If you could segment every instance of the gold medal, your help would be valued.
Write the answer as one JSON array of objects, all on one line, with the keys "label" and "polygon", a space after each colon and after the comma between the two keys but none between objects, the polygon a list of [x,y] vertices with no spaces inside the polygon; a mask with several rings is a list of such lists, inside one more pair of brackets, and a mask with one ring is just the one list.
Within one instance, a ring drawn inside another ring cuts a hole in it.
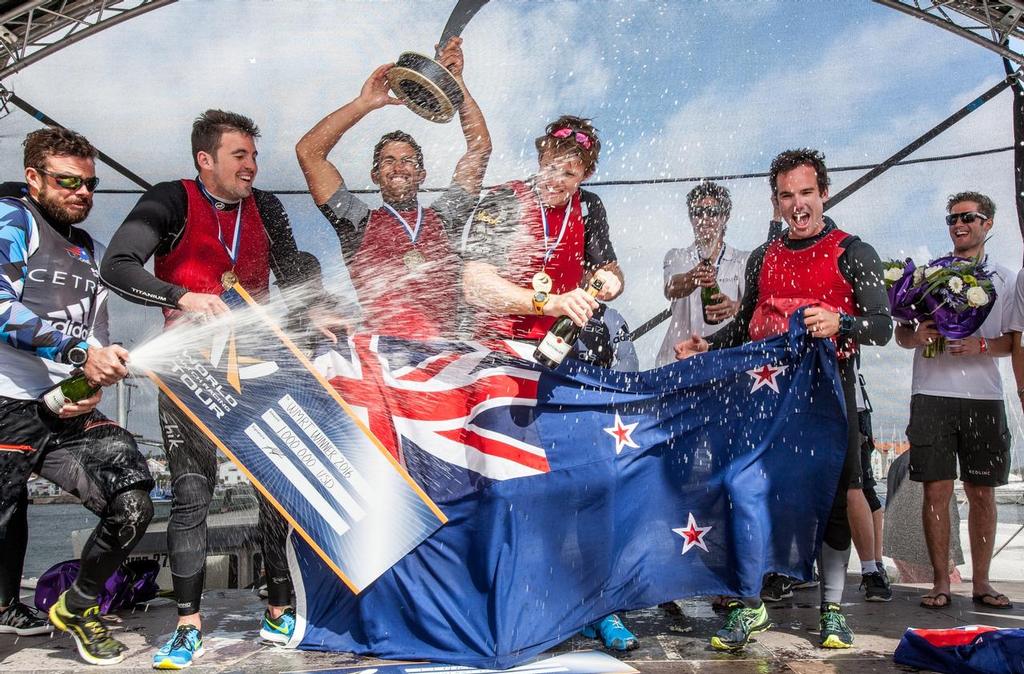
[{"label": "gold medal", "polygon": [[223,273],[221,277],[221,283],[224,289],[226,290],[230,289],[238,283],[239,281],[237,274],[236,274],[233,269]]},{"label": "gold medal", "polygon": [[403,257],[403,262],[410,271],[417,271],[420,266],[424,263],[425,259],[423,255],[418,250],[412,249],[405,253]]},{"label": "gold medal", "polygon": [[550,292],[553,284],[550,276],[545,271],[541,271],[533,275],[531,284],[533,289],[537,292]]}]

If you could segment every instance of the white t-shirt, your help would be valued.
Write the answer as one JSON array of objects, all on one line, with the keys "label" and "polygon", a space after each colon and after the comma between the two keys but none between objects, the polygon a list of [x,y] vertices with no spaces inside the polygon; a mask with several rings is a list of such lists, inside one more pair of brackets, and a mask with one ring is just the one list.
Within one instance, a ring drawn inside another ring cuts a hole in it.
[{"label": "white t-shirt", "polygon": [[[672,300],[670,323],[655,364],[660,367],[676,360],[674,346],[694,334],[702,337],[712,333],[726,325],[730,319],[714,325],[704,323],[699,285],[689,296]],[[721,292],[733,300],[738,300],[744,295],[745,269],[750,252],[737,250],[724,243],[718,264],[717,279]],[[695,244],[685,248],[672,248],[666,254],[664,260],[664,285],[666,289],[672,277],[692,270],[702,259]]]},{"label": "white t-shirt", "polygon": [[1004,333],[1011,332],[1020,332],[1024,333],[1024,268],[1017,275],[1013,295],[1007,299],[1007,303],[1004,308],[1002,328]]},{"label": "white t-shirt", "polygon": [[[912,394],[924,394],[933,396],[989,400],[1003,400],[1001,377],[997,360],[988,355],[964,356],[952,356],[945,351],[930,359],[923,358],[923,347],[918,347],[914,352],[912,387]],[[989,263],[990,268],[994,271],[993,281],[996,297],[991,311],[979,330],[971,335],[992,339],[1000,337],[1004,331],[1004,312],[1012,303],[1010,280],[1015,276],[1006,266]]]}]

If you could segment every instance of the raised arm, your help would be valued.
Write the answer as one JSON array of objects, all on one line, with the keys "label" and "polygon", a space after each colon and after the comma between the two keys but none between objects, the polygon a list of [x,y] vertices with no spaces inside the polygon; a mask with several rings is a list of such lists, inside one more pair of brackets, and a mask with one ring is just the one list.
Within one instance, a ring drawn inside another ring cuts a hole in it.
[{"label": "raised arm", "polygon": [[450,71],[462,89],[464,100],[459,109],[459,119],[466,142],[467,150],[457,163],[453,177],[453,182],[457,183],[470,195],[475,196],[479,194],[492,148],[490,136],[481,110],[466,86],[462,76],[464,64],[461,37],[455,37],[449,41],[438,57],[440,63]]},{"label": "raised arm", "polygon": [[348,130],[370,112],[387,105],[402,104],[400,100],[390,95],[386,74],[394,64],[390,63],[379,66],[366,81],[357,97],[321,120],[300,139],[296,146],[296,155],[315,204],[319,206],[327,202],[344,182],[341,172],[326,158]]}]

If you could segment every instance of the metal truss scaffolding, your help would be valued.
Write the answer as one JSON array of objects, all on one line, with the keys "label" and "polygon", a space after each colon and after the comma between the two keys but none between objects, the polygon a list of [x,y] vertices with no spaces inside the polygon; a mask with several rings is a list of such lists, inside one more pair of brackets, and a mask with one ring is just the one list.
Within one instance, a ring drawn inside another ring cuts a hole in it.
[{"label": "metal truss scaffolding", "polygon": [[935,0],[931,2],[924,0],[873,0],[878,3],[928,22],[960,36],[996,53],[1020,66],[1024,66],[1024,56],[1019,49],[1024,42],[1024,0]]},{"label": "metal truss scaffolding", "polygon": [[2,3],[0,11],[0,80],[65,47],[136,16],[171,3],[176,0],[32,0],[18,3]]}]

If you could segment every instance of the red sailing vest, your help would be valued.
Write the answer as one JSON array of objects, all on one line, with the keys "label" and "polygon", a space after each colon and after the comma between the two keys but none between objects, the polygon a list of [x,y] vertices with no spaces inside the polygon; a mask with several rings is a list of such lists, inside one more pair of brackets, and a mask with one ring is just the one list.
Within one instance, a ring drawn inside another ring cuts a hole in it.
[{"label": "red sailing vest", "polygon": [[[186,222],[180,239],[175,247],[166,255],[156,257],[154,263],[155,274],[157,278],[185,288],[191,292],[214,294],[219,295],[224,289],[221,283],[221,275],[232,268],[230,257],[221,241],[230,246],[233,239],[237,213],[233,211],[219,211],[205,198],[194,180],[186,179],[181,181],[187,194]],[[254,198],[250,196],[242,201],[241,232],[234,270],[245,290],[258,301],[265,299],[269,293],[269,241]],[[164,308],[165,323],[169,324],[181,311]]]},{"label": "red sailing vest", "polygon": [[838,261],[845,249],[840,246],[850,235],[836,228],[811,246],[801,250],[793,250],[786,247],[781,239],[776,239],[767,246],[758,282],[758,301],[748,328],[750,339],[756,340],[784,333],[788,330],[788,318],[798,307],[809,305],[822,307],[835,312],[841,311],[850,315],[855,315],[853,288],[840,271]]},{"label": "red sailing vest", "polygon": [[[518,203],[520,230],[509,250],[509,262],[505,269],[498,271],[502,277],[519,287],[530,288],[533,275],[544,268],[552,280],[551,294],[562,294],[579,287],[584,275],[584,222],[578,189],[566,206],[546,209],[548,228],[548,246],[553,245],[559,234],[567,208],[570,209],[564,233],[548,262],[544,265],[545,245],[544,228],[538,196],[529,184],[521,181],[512,181],[500,187],[513,190]],[[492,314],[483,319],[476,332],[481,337],[501,336],[507,338],[541,340],[557,318],[532,314],[514,315],[498,315]]]},{"label": "red sailing vest", "polygon": [[[385,207],[370,212],[360,246],[347,266],[364,314],[364,324],[367,331],[378,334],[417,338],[450,337],[454,330],[460,284],[461,262],[453,250],[441,219],[433,209],[425,208],[416,243],[412,242],[404,226]],[[417,215],[415,210],[399,212],[411,226],[415,225]]]}]

